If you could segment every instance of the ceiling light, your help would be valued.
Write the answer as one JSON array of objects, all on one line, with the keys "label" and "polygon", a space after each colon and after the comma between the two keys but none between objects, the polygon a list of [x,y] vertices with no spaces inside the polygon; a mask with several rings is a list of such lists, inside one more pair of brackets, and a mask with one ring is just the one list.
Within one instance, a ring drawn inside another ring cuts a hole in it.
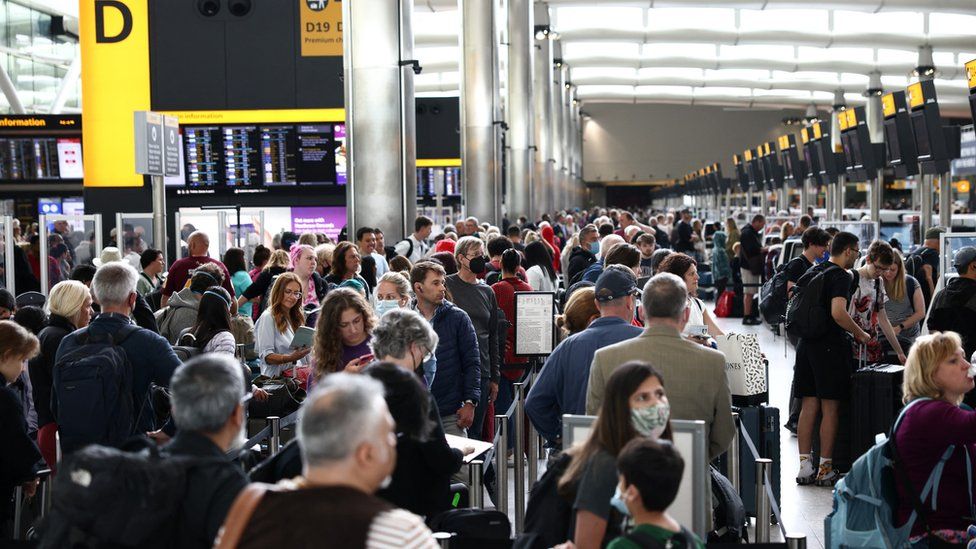
[{"label": "ceiling light", "polygon": [[544,40],[550,37],[551,30],[548,25],[538,25],[534,27],[535,35],[536,40]]},{"label": "ceiling light", "polygon": [[919,47],[918,54],[918,64],[912,74],[917,77],[928,80],[933,79],[936,73],[936,68],[933,59],[932,47],[929,45],[924,45]]}]

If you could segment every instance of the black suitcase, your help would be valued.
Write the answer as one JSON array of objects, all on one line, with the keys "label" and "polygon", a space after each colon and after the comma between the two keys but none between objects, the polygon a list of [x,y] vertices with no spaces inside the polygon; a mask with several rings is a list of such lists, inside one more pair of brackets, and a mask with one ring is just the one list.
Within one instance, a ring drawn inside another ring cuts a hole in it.
[{"label": "black suitcase", "polygon": [[452,509],[444,512],[431,519],[429,523],[430,529],[434,532],[444,532],[453,534],[450,543],[450,547],[480,549],[510,548],[512,544],[511,533],[511,524],[507,516],[501,511],[466,508],[468,509]]},{"label": "black suitcase", "polygon": [[[781,501],[781,489],[780,474],[781,464],[780,413],[778,408],[761,405],[738,408],[741,429],[745,432],[740,432],[739,454],[740,474],[740,494],[746,513],[755,518],[756,500],[756,468],[755,459],[745,439],[746,433],[753,442],[760,457],[772,460],[770,479],[777,504]],[[723,454],[715,462],[716,467],[723,475],[728,476],[727,454]]]},{"label": "black suitcase", "polygon": [[902,385],[904,374],[904,366],[896,365],[877,364],[865,367],[855,372],[852,378],[851,401],[852,410],[851,419],[851,452],[854,459],[862,455],[875,445],[875,436],[879,433],[888,433],[902,407]]}]

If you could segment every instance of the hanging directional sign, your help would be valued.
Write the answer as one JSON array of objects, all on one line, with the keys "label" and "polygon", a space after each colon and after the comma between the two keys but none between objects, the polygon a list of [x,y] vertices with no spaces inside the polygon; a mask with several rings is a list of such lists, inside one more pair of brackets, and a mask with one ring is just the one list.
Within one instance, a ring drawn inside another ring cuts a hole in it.
[{"label": "hanging directional sign", "polygon": [[147,111],[135,111],[134,116],[134,133],[135,139],[136,173],[147,175],[163,175],[164,169],[163,137],[162,116],[158,113]]},{"label": "hanging directional sign", "polygon": [[181,171],[181,166],[179,150],[181,144],[179,133],[179,119],[175,116],[164,115],[162,118],[164,122],[163,127],[164,167],[164,175],[168,177],[175,177],[180,175]]}]

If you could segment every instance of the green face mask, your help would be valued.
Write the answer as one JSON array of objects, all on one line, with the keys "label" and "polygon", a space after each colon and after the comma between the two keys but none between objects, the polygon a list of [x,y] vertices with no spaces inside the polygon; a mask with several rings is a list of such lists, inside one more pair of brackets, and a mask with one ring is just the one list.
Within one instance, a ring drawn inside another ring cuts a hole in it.
[{"label": "green face mask", "polygon": [[643,436],[657,439],[662,435],[667,426],[670,414],[670,407],[668,403],[664,402],[659,402],[658,404],[647,407],[631,409],[631,421],[636,431]]}]

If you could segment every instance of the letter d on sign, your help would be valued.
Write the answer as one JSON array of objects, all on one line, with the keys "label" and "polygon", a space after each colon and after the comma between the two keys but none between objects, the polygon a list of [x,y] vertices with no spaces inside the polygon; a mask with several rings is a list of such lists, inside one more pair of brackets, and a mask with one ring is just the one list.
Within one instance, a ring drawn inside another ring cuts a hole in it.
[{"label": "letter d on sign", "polygon": [[[120,0],[95,0],[95,11],[96,43],[117,43],[123,41],[130,35],[133,25],[133,21],[132,14],[128,7]],[[106,36],[105,31],[105,14],[106,8],[113,8],[117,10],[122,19],[122,27],[118,34],[114,36]]]}]

